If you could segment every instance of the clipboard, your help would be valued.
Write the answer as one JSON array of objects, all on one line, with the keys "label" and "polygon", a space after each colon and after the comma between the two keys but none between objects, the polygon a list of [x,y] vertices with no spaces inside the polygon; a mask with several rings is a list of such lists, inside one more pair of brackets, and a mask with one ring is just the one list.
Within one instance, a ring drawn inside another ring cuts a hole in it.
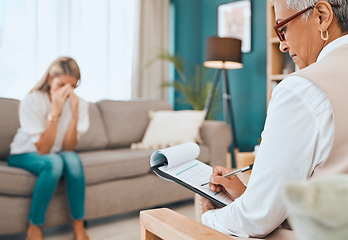
[{"label": "clipboard", "polygon": [[196,159],[199,154],[199,146],[195,143],[186,143],[180,145],[156,151],[151,156],[150,162],[151,166],[151,170],[163,179],[177,183],[186,188],[206,198],[218,206],[223,207],[233,202],[224,192],[213,192],[208,185],[202,187],[201,184],[208,181],[212,173],[212,167]]}]

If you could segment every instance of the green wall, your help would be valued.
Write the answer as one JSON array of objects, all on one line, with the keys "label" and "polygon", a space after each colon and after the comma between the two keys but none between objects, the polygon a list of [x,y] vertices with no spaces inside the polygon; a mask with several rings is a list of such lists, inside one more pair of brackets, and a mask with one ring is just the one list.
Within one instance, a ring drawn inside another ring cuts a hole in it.
[{"label": "green wall", "polygon": [[[230,89],[234,114],[238,144],[241,151],[252,151],[254,146],[258,143],[258,139],[263,129],[266,113],[266,0],[252,0],[252,18],[251,35],[252,39],[251,46],[251,52],[243,54],[243,58],[244,68],[236,70],[229,70]],[[234,1],[218,0],[171,0],[175,10],[175,52],[178,54],[190,64],[202,64],[204,60],[206,38],[210,36],[217,35],[217,7],[221,4],[229,3]],[[176,103],[174,107],[178,110],[188,108],[188,106]],[[220,109],[222,109],[222,101],[220,97],[214,104],[218,104]],[[216,119],[223,120],[223,113],[216,115]],[[175,93],[176,100],[183,98],[179,93]]]},{"label": "green wall", "polygon": [[[184,62],[184,66],[187,73],[187,76],[193,74],[194,66],[198,64],[201,65],[201,61],[202,51],[201,52],[202,44],[201,36],[202,26],[201,18],[202,10],[202,0],[171,0],[175,14],[174,19],[172,19],[175,28],[174,33],[174,39],[171,41],[174,42],[174,51],[181,57]],[[174,93],[175,98],[174,105],[174,109],[178,110],[187,109],[191,106],[181,103],[184,98],[178,91]],[[176,79],[180,79],[178,74],[174,74]]]}]

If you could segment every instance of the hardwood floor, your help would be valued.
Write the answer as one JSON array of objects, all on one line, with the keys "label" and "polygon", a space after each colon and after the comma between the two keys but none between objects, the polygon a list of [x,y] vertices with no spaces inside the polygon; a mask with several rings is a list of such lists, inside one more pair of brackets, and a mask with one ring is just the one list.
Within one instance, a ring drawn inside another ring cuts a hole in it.
[{"label": "hardwood floor", "polygon": [[[94,220],[88,221],[87,230],[91,240],[139,240],[139,217],[138,219],[139,212],[130,212],[132,213],[123,214],[105,218]],[[73,240],[72,228],[70,224],[44,229],[43,232],[46,240]],[[194,204],[193,200],[191,201],[181,202],[176,204],[165,206],[178,212],[190,218],[195,219]],[[19,233],[21,234],[5,235],[0,235],[0,240],[21,240],[25,239],[25,233]]]}]

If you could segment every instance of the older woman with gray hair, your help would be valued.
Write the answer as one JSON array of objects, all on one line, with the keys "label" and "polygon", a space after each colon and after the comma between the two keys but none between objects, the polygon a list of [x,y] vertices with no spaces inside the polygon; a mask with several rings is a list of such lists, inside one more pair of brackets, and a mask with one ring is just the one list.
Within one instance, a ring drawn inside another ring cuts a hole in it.
[{"label": "older woman with gray hair", "polygon": [[211,179],[211,189],[217,191],[223,190],[235,201],[224,208],[219,209],[206,199],[202,198],[203,215],[202,220],[204,224],[224,233],[245,237],[263,237],[269,234],[286,221],[288,216],[283,195],[284,183],[288,181],[305,181],[314,176],[348,173],[348,129],[346,125],[348,121],[348,68],[346,63],[348,56],[348,1],[344,0],[275,0],[275,14],[277,24],[273,27],[280,40],[280,50],[288,53],[300,70],[287,77],[274,89],[268,110],[267,118],[262,136],[262,140],[248,185],[244,186],[236,176],[228,179],[220,177],[231,170],[221,167],[215,167]]}]

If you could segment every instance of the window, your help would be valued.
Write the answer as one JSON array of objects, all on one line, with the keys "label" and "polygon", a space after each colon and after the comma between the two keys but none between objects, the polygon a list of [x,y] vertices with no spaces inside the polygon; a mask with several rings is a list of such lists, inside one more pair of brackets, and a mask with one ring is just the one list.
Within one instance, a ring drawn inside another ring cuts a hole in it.
[{"label": "window", "polygon": [[42,76],[51,62],[59,56],[69,56],[74,58],[80,66],[81,72],[81,84],[76,91],[78,95],[89,101],[97,101],[101,99],[126,100],[131,99],[131,75],[135,30],[136,9],[135,0],[17,0],[0,0],[0,97],[6,97],[22,99]]}]

